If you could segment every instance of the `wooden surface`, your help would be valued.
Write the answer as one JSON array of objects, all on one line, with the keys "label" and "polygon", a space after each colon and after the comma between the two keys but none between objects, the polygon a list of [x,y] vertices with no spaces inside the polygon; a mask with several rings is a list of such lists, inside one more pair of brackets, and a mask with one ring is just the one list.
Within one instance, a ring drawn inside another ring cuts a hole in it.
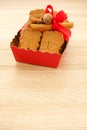
[{"label": "wooden surface", "polygon": [[55,69],[44,67],[19,63],[15,62],[13,55],[9,46],[10,42],[16,33],[22,26],[27,21],[29,12],[31,9],[40,8],[45,8],[48,3],[49,5],[49,0],[20,0],[0,0],[0,130],[87,130],[87,0],[50,0],[50,4],[52,4],[55,9],[59,11],[61,9],[68,13],[69,19],[75,23],[74,29],[72,31],[72,36],[68,45],[61,60],[59,67]]}]

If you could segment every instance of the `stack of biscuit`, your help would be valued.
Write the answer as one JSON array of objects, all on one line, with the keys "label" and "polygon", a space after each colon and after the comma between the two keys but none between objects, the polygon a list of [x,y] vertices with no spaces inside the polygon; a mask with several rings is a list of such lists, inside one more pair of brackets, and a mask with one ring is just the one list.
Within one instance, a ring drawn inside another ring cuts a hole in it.
[{"label": "stack of biscuit", "polygon": [[[60,50],[64,43],[64,41],[63,34],[60,32],[53,30],[52,31],[51,24],[48,24],[44,22],[45,10],[43,9],[35,9],[37,10],[32,10],[30,13],[29,19],[27,23],[27,27],[21,30],[20,34],[19,43],[18,47],[20,48],[24,48],[24,49],[29,50],[38,51],[36,50],[43,52],[56,53],[60,53]],[[65,27],[70,29],[73,25],[73,23],[69,23],[68,21],[64,21],[66,22],[62,23]],[[56,15],[56,13],[58,12],[54,11],[54,15]],[[49,18],[47,22],[51,22],[49,20]]]}]

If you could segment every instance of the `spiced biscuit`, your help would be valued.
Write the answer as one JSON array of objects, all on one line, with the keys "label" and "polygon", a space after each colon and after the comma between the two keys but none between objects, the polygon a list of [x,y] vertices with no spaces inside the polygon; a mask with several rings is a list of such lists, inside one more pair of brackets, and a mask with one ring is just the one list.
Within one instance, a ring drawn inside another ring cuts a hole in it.
[{"label": "spiced biscuit", "polygon": [[39,46],[40,39],[42,34],[40,31],[33,31],[29,28],[28,27],[26,28],[20,32],[20,36],[19,41],[20,41],[19,46],[19,48],[21,48],[33,50],[37,50]]},{"label": "spiced biscuit", "polygon": [[30,23],[43,23],[43,17],[45,13],[45,10],[43,9],[35,9],[37,10],[33,10],[30,12],[30,16],[29,19]]},{"label": "spiced biscuit", "polygon": [[59,53],[59,51],[64,42],[64,39],[62,33],[61,33],[57,31],[46,31],[42,33],[44,34],[43,35],[41,43],[40,48],[39,50],[43,52],[57,53]]}]

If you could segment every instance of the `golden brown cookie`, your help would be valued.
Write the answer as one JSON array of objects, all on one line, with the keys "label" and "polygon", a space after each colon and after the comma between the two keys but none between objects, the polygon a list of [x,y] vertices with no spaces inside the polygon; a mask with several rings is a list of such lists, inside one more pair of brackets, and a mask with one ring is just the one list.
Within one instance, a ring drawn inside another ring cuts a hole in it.
[{"label": "golden brown cookie", "polygon": [[43,21],[43,17],[45,13],[45,10],[43,9],[35,9],[37,10],[32,10],[30,13],[30,18],[29,19],[30,23],[42,23]]},{"label": "golden brown cookie", "polygon": [[43,32],[43,35],[41,43],[40,48],[39,50],[45,52],[55,53],[59,53],[60,48],[63,44],[64,43],[64,39],[62,33],[61,33],[57,31],[47,31]]},{"label": "golden brown cookie", "polygon": [[39,46],[40,39],[42,35],[43,34],[39,31],[33,31],[29,28],[28,27],[26,28],[20,32],[20,36],[19,40],[20,40],[19,44],[19,48],[21,48],[33,50],[37,50]]}]

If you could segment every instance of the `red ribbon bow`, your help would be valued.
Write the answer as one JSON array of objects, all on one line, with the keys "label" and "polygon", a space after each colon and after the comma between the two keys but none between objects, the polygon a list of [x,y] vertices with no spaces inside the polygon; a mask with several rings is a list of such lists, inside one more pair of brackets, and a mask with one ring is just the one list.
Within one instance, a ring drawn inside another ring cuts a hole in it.
[{"label": "red ribbon bow", "polygon": [[45,13],[49,13],[53,16],[52,23],[52,29],[62,32],[63,35],[65,40],[68,41],[70,36],[71,36],[71,31],[60,24],[61,23],[63,22],[68,18],[64,11],[62,11],[62,10],[57,13],[55,17],[54,14],[53,7],[50,5],[49,4],[46,8]]}]

